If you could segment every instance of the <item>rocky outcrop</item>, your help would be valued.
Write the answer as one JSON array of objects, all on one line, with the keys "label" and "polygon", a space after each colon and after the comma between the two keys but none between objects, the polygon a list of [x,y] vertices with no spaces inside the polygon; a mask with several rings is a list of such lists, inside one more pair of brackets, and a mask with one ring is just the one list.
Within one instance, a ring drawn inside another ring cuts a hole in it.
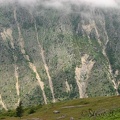
[{"label": "rocky outcrop", "polygon": [[83,98],[88,97],[86,91],[88,80],[89,76],[94,64],[96,63],[92,60],[88,60],[89,56],[90,55],[85,54],[85,55],[81,57],[81,63],[80,67],[76,67],[75,72],[75,76],[76,74],[75,78],[79,89],[79,94],[80,98]]}]

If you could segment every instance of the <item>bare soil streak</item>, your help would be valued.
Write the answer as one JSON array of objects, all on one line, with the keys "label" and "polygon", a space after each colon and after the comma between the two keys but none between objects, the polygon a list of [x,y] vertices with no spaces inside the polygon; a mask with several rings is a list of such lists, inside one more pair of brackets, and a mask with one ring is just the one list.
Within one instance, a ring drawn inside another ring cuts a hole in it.
[{"label": "bare soil streak", "polygon": [[[1,32],[2,39],[5,41],[7,40],[7,37],[10,41],[10,43],[13,50],[15,48],[14,44],[14,40],[12,34],[12,29],[10,28],[6,29],[5,31],[5,28],[3,32]],[[17,71],[18,69],[18,68],[16,64],[16,62],[17,58],[14,54],[13,52],[13,57],[15,62],[13,66],[14,66],[15,72],[14,73],[16,80],[16,91],[18,96],[18,98],[20,94],[19,87],[19,78],[18,80],[19,76]],[[18,103],[20,100],[19,101],[20,98],[19,97],[18,102],[16,103],[20,104]]]},{"label": "bare soil streak", "polygon": [[115,81],[116,81],[114,75],[112,71],[112,67],[110,63],[109,59],[106,52],[106,47],[109,41],[108,35],[105,27],[105,20],[103,24],[103,25],[105,33],[106,38],[106,42],[104,46],[103,47],[103,51],[102,52],[104,56],[105,56],[107,60],[109,65],[108,66],[109,70],[108,68],[109,72],[113,85],[113,86],[116,91],[117,96],[118,94],[118,90],[117,92],[118,86]]},{"label": "bare soil streak", "polygon": [[[110,78],[108,78],[112,81],[114,89],[116,90],[116,94],[118,95],[118,89],[117,91],[119,83],[114,82],[116,81],[114,75],[112,71],[112,68],[108,57],[106,51],[106,47],[109,41],[109,40],[105,26],[105,19],[104,22],[101,24],[103,24],[103,28],[105,33],[106,39],[106,43],[102,46],[103,48],[102,52],[106,59],[107,59],[108,63],[108,69]],[[90,39],[89,35],[92,29],[95,29],[97,40],[98,38],[98,42],[101,47],[102,44],[100,38],[100,36],[96,26],[95,21],[91,21],[91,23],[87,25],[82,25],[83,30],[85,30],[87,34],[89,39]]]},{"label": "bare soil streak", "polygon": [[45,59],[44,51],[39,41],[38,33],[36,24],[36,20],[35,22],[35,26],[36,36],[37,42],[39,46],[40,50],[40,52],[44,66],[44,67],[46,71],[49,83],[50,89],[52,94],[53,102],[57,101],[55,99],[55,97],[53,87],[53,85],[52,80],[50,75],[48,66]]},{"label": "bare soil streak", "polygon": [[17,20],[16,9],[15,7],[14,12],[14,18],[16,22],[18,30],[19,35],[19,39],[17,40],[19,40],[19,44],[21,49],[21,53],[23,54],[25,59],[28,61],[29,61],[29,66],[34,73],[36,74],[36,78],[38,81],[40,87],[42,91],[43,96],[45,104],[47,104],[47,100],[44,89],[44,82],[42,82],[42,81],[39,74],[38,73],[35,65],[31,62],[30,63],[30,58],[29,57],[26,53],[25,49],[24,48],[24,42],[21,32],[20,26]]},{"label": "bare soil streak", "polygon": [[1,94],[0,95],[0,103],[6,111],[7,110],[8,110],[4,102],[3,102]]},{"label": "bare soil streak", "polygon": [[88,59],[89,55],[85,54],[85,55],[81,57],[81,63],[82,61],[81,66],[82,67],[76,67],[75,72],[75,77],[77,85],[78,85],[79,93],[80,98],[83,98],[88,97],[86,92],[87,84],[89,76],[90,73],[92,69],[95,62],[91,60],[89,61]]}]

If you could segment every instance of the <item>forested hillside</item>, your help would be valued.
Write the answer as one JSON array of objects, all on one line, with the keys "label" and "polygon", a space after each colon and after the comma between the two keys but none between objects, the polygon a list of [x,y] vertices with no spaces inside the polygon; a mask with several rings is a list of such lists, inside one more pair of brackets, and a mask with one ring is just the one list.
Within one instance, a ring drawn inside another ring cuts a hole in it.
[{"label": "forested hillside", "polygon": [[120,80],[119,82],[120,74],[120,10],[117,8],[106,8],[108,9],[85,6],[77,6],[73,5],[70,12],[63,9],[47,8],[39,4],[34,8],[30,8],[27,6],[23,6],[16,3],[7,5],[5,4],[0,6],[0,109],[8,109],[15,108],[21,100],[25,106],[31,105],[46,104],[51,102],[55,102],[68,99],[81,98],[100,96],[105,96],[118,95],[120,92]]}]

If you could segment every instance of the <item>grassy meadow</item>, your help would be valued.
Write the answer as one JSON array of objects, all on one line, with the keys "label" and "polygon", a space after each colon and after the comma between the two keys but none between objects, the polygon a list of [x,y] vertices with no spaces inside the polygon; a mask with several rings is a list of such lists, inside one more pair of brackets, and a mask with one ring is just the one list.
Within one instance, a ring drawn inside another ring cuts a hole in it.
[{"label": "grassy meadow", "polygon": [[[101,97],[91,98],[77,99],[68,101],[64,101],[55,103],[52,103],[47,105],[31,106],[33,107],[24,108],[23,117],[22,115],[21,120],[60,120],[58,119],[63,120],[120,120],[120,96],[114,96],[110,97]],[[0,115],[0,119],[9,120],[18,120],[21,118],[15,117],[15,110],[9,110],[8,112],[2,111],[1,111]]]}]

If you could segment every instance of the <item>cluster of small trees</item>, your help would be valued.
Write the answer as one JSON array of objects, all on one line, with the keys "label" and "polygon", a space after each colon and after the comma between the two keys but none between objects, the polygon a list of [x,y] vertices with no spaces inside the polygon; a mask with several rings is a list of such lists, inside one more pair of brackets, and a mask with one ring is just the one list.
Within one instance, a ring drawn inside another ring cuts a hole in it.
[{"label": "cluster of small trees", "polygon": [[[23,111],[24,113],[23,109],[22,102],[20,101],[18,106],[17,106],[16,110],[10,110],[6,111],[4,110],[0,111],[0,119],[1,120],[1,118],[5,118],[6,116],[9,117],[20,117],[20,119],[23,115]],[[32,111],[31,112],[32,114]],[[30,113],[29,112],[29,114],[30,114]]]},{"label": "cluster of small trees", "polygon": [[[17,108],[16,109],[16,117],[20,117],[20,119],[23,115],[24,110],[23,109],[22,103],[21,100]],[[28,112],[28,114],[33,114],[35,111],[35,109],[31,107]]]}]

